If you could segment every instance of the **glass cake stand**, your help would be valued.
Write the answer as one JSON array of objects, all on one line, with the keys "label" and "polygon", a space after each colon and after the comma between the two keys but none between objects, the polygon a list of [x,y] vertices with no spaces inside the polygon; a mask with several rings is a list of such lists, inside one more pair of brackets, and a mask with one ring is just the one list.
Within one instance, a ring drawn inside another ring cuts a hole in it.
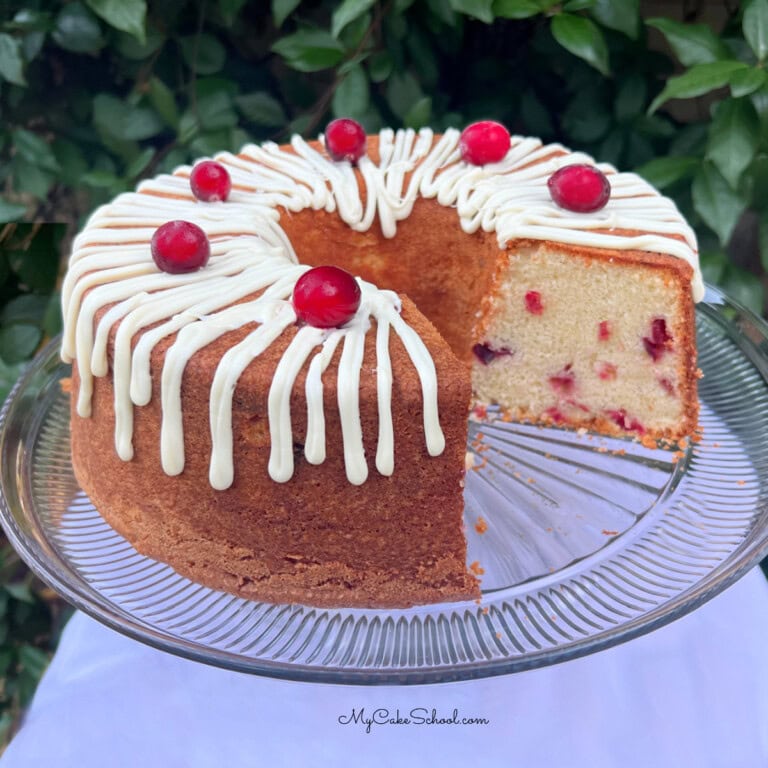
[{"label": "glass cake stand", "polygon": [[59,362],[57,341],[48,346],[22,376],[0,413],[1,486],[0,519],[9,539],[33,571],[78,608],[131,637],[182,656],[236,670],[297,680],[369,684],[429,683],[504,674],[551,664],[595,652],[652,630],[691,611],[738,579],[768,552],[768,325],[711,287],[697,309],[702,437],[678,451],[647,448],[634,440],[608,439],[559,429],[507,423],[491,411],[484,420],[471,420],[468,449],[474,456],[466,481],[466,523],[470,564],[476,561],[483,567],[483,601],[430,605],[401,610],[331,609],[251,602],[192,583],[165,565],[142,556],[106,524],[77,485],[70,466],[68,398],[59,383],[70,371]]}]

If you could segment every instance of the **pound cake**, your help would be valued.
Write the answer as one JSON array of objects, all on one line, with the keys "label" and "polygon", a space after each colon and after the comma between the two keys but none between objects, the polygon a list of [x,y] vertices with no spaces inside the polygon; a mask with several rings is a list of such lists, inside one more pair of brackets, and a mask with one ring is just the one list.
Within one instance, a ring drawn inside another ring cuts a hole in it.
[{"label": "pound cake", "polygon": [[651,440],[677,441],[693,432],[697,422],[694,303],[704,295],[694,235],[673,204],[638,177],[536,139],[511,136],[499,123],[479,122],[462,131],[386,130],[368,138],[354,121],[340,119],[313,142],[295,136],[288,145],[252,145],[144,182],[95,212],[75,241],[62,293],[65,326],[61,357],[73,363],[72,460],[77,480],[106,520],[142,553],[160,560],[197,582],[253,599],[323,606],[389,607],[479,598],[479,581],[467,567],[462,521],[467,419],[472,405],[496,403],[512,418]]}]

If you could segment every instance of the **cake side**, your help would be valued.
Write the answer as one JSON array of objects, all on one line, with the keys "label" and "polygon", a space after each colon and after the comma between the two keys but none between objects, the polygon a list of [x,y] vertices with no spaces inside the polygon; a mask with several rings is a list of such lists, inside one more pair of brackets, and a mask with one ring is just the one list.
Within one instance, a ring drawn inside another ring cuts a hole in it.
[{"label": "cake side", "polygon": [[657,253],[597,251],[554,243],[516,241],[499,259],[495,280],[477,331],[473,384],[477,400],[498,403],[514,417],[587,428],[607,434],[626,434],[653,439],[678,440],[693,433],[697,424],[698,411],[694,313],[690,293],[690,266],[683,261]]},{"label": "cake side", "polygon": [[[295,451],[295,475],[289,483],[276,483],[267,474],[270,446],[267,412],[269,385],[293,330],[249,366],[238,381],[233,401],[233,432],[236,436],[234,481],[227,490],[215,490],[208,481],[211,439],[199,416],[207,417],[209,392],[218,359],[249,329],[235,331],[201,350],[189,361],[183,380],[185,470],[178,477],[166,477],[160,467],[161,393],[159,376],[153,377],[153,395],[149,405],[135,409],[134,459],[121,462],[114,450],[114,390],[110,375],[95,379],[91,419],[72,414],[73,465],[79,483],[109,523],[142,553],[167,563],[192,580],[253,599],[330,606],[400,606],[480,597],[476,579],[467,570],[462,493],[467,410],[470,396],[468,376],[434,329],[405,298],[402,315],[431,347],[440,380],[439,407],[447,448],[441,457],[428,456],[422,431],[423,409],[419,380],[409,357],[396,336],[389,340],[395,383],[393,423],[396,436],[395,471],[391,477],[373,472],[362,486],[351,485],[346,477],[335,383],[339,350],[324,377],[327,458],[317,467],[304,460],[301,446],[306,437],[305,375],[298,377],[291,394]],[[377,431],[375,334],[368,334],[360,383],[361,418],[368,462],[375,456]],[[158,344],[153,353],[152,370],[161,371],[172,337]]]}]

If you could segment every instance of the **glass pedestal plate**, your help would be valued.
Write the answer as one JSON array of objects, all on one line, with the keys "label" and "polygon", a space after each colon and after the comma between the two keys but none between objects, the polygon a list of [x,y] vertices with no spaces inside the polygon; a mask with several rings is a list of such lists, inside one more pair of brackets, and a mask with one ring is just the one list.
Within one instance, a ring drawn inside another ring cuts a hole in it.
[{"label": "glass pedestal plate", "polygon": [[645,448],[641,443],[503,421],[491,408],[486,418],[470,421],[468,451],[474,455],[465,486],[468,561],[482,563],[483,600],[394,610],[329,609],[250,602],[191,583],[163,564],[141,556],[103,521],[73,478],[69,452],[69,405],[60,381],[70,373],[59,361],[57,342],[46,347],[20,380],[0,413],[0,455],[2,459],[0,519],[8,537],[32,570],[75,606],[129,636],[182,656],[240,671],[298,680],[366,684],[430,683],[511,673],[590,654],[654,629],[696,608],[740,577],[768,552],[768,326],[712,288],[697,309],[701,405],[701,437],[678,450]]}]

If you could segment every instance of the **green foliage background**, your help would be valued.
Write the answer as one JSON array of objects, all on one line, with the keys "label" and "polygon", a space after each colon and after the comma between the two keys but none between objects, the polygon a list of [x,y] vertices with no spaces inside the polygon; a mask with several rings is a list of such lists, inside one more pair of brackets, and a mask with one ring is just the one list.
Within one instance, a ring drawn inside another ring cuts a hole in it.
[{"label": "green foliage background", "polygon": [[[372,132],[383,125],[446,128],[489,117],[503,122],[512,130],[586,151],[625,170],[636,170],[675,199],[698,233],[705,276],[760,313],[764,309],[763,288],[768,255],[768,0],[715,3],[669,2],[666,16],[650,17],[639,0],[273,0],[267,3],[238,0],[0,0],[0,398],[41,343],[60,329],[57,288],[63,249],[85,216],[98,205],[147,177],[220,150],[237,150],[248,141],[285,141],[292,133],[315,134],[334,116],[352,116]],[[7,549],[0,550],[0,731],[9,727],[33,688],[55,636],[56,606]],[[697,12],[717,5],[717,23],[703,24]]]}]

